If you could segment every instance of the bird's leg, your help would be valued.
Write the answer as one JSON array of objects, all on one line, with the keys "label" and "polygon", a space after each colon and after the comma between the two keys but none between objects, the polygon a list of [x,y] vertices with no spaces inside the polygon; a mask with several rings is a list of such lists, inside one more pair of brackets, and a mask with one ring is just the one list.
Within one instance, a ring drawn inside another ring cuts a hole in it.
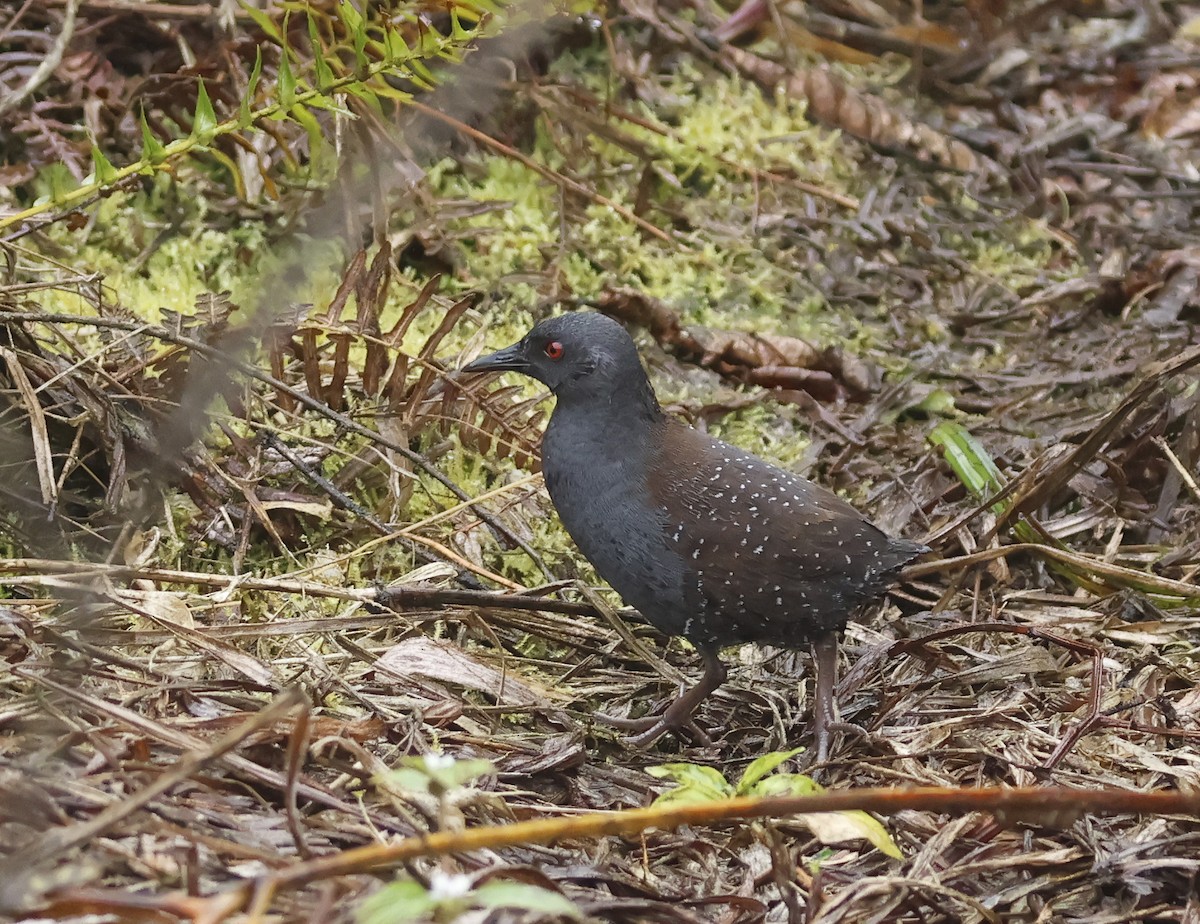
[{"label": "bird's leg", "polygon": [[618,719],[597,713],[596,718],[605,723],[640,733],[626,737],[626,743],[638,747],[646,747],[669,731],[687,730],[704,743],[708,743],[708,736],[692,721],[692,716],[701,703],[726,680],[727,672],[725,665],[721,662],[715,650],[701,648],[700,653],[704,663],[704,671],[699,681],[683,693],[658,716],[650,716],[640,719]]},{"label": "bird's leg", "polygon": [[836,723],[836,709],[835,692],[837,669],[837,653],[838,637],[836,632],[827,632],[816,639],[812,644],[812,653],[815,670],[814,713],[813,724],[816,749],[816,762],[823,763],[828,758],[830,728]]}]

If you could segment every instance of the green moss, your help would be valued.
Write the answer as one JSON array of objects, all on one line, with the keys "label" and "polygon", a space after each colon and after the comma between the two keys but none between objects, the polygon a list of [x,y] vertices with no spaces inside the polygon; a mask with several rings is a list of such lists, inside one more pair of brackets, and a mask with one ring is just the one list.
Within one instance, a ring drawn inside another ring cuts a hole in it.
[{"label": "green moss", "polygon": [[[565,561],[577,561],[577,570],[582,579],[596,584],[596,576],[586,564],[578,563],[578,553],[554,512],[547,496],[542,490],[531,502],[540,508],[537,516],[521,511],[518,523],[512,524],[518,533],[528,533],[527,540],[552,567]],[[482,495],[519,474],[509,458],[495,461],[462,449],[455,434],[452,438],[455,448],[439,461],[440,469],[471,497]],[[504,576],[529,587],[546,582],[546,577],[531,559],[519,549],[503,548],[489,529],[480,528],[476,537],[492,565]],[[430,476],[422,474],[407,511],[410,521],[418,521],[458,502],[445,488]],[[444,541],[451,542],[452,522],[443,525]],[[493,503],[489,509],[496,510],[502,505]]]},{"label": "green moss", "polygon": [[[250,311],[267,292],[290,302],[311,302],[322,308],[337,289],[343,259],[336,242],[293,238],[284,249],[272,243],[272,223],[252,220],[222,227],[210,222],[204,196],[182,198],[163,189],[165,177],[159,177],[149,190],[135,193],[116,193],[100,202],[90,234],[84,239],[61,224],[51,225],[45,234],[49,252],[70,253],[70,268],[79,273],[100,273],[111,298],[139,317],[158,322],[163,308],[190,315],[200,295],[229,291],[235,303]],[[45,311],[75,313],[88,307],[78,295],[66,290],[48,290],[39,297]],[[285,288],[271,282],[285,279]]]},{"label": "green moss", "polygon": [[[611,285],[629,285],[680,308],[688,320],[727,325],[739,314],[757,327],[763,317],[802,334],[824,303],[814,290],[797,296],[793,271],[742,237],[747,219],[775,197],[771,182],[761,183],[755,171],[771,170],[844,191],[852,178],[849,162],[834,155],[838,138],[807,123],[801,106],[782,97],[767,99],[757,88],[736,78],[712,78],[685,61],[668,79],[663,92],[671,102],[659,113],[640,103],[629,104],[635,117],[664,126],[660,133],[628,121],[614,121],[615,129],[628,140],[620,144],[595,135],[577,136],[542,120],[536,135],[534,157],[557,168],[573,145],[587,161],[571,163],[574,175],[586,174],[597,192],[618,205],[633,208],[646,162],[630,150],[649,153],[661,179],[655,182],[646,219],[669,230],[662,208],[678,216],[675,242],[663,242],[646,234],[604,203],[578,200],[507,157],[482,156],[473,169],[458,170],[446,162],[429,176],[438,194],[492,205],[495,209],[453,222],[453,230],[467,251],[468,276],[459,277],[459,285],[492,289],[514,274],[548,274],[562,289],[587,300]],[[604,73],[584,56],[559,60],[560,72],[575,64],[571,77],[601,94]]]}]

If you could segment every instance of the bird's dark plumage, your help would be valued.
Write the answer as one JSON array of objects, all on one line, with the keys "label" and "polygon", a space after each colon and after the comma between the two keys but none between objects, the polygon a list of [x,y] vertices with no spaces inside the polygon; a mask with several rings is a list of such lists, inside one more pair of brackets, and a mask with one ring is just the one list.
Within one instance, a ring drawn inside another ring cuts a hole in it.
[{"label": "bird's dark plumage", "polygon": [[631,338],[618,323],[600,314],[578,312],[541,322],[519,343],[469,364],[464,371],[511,369],[533,376],[550,387],[558,399],[543,441],[543,470],[548,491],[568,532],[601,576],[663,633],[685,636],[704,655],[705,679],[674,704],[640,739],[645,742],[689,722],[692,711],[725,677],[716,654],[720,647],[740,642],[761,642],[790,648],[821,640],[843,627],[855,607],[881,594],[897,571],[925,548],[907,540],[890,538],[839,497],[807,480],[669,418],[660,409]]}]

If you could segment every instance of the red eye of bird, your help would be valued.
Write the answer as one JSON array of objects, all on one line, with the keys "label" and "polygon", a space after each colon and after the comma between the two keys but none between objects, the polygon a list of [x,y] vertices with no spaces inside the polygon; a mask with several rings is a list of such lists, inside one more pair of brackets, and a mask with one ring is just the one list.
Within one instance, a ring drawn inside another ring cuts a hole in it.
[{"label": "red eye of bird", "polygon": [[552,360],[558,361],[562,358],[565,352],[563,344],[558,341],[550,341],[545,345],[544,350],[545,355]]}]

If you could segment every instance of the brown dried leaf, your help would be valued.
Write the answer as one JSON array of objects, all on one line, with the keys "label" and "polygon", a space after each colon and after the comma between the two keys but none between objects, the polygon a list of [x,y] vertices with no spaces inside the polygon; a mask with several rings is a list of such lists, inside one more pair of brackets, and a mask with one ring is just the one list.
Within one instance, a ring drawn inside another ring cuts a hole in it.
[{"label": "brown dried leaf", "polygon": [[0,347],[0,355],[27,411],[31,432],[31,441],[37,475],[43,504],[48,507],[57,503],[58,491],[53,465],[53,454],[48,433],[45,414],[17,353],[7,348]]},{"label": "brown dried leaf", "polygon": [[137,605],[151,616],[152,620],[142,619],[143,628],[153,627],[156,621],[194,630],[196,623],[191,610],[180,594],[166,591],[149,590],[147,591],[127,591],[129,598],[136,601]]},{"label": "brown dried leaf", "polygon": [[833,400],[845,392],[858,397],[875,390],[880,376],[860,359],[833,348],[822,349],[802,339],[785,335],[709,329],[697,326],[683,327],[677,312],[661,301],[635,289],[613,288],[604,291],[596,303],[600,310],[620,320],[648,327],[662,346],[681,357],[729,377],[766,387],[806,391],[820,400]]},{"label": "brown dried leaf", "polygon": [[959,172],[998,171],[998,166],[963,143],[897,111],[882,99],[853,89],[823,68],[803,69],[790,74],[780,65],[741,49],[726,47],[723,52],[735,66],[770,89],[782,84],[790,96],[807,101],[810,114],[823,123],[840,129],[862,140],[886,150],[902,150],[922,161]]},{"label": "brown dried leaf", "polygon": [[425,284],[414,300],[401,312],[401,316],[393,327],[385,336],[386,341],[393,347],[398,347],[408,329],[416,318],[424,309],[440,284],[441,275],[434,275]]},{"label": "brown dried leaf", "polygon": [[423,636],[413,636],[402,641],[383,654],[375,663],[376,667],[398,677],[420,676],[482,692],[501,704],[530,706],[549,704],[553,697],[549,690],[536,689],[501,670],[477,659],[452,643],[434,640]]},{"label": "brown dried leaf", "polygon": [[345,384],[349,373],[349,359],[351,343],[356,338],[348,332],[339,331],[327,333],[327,337],[334,345],[333,367],[329,382],[324,392],[326,401],[333,410],[340,411],[346,406]]},{"label": "brown dried leaf", "polygon": [[336,327],[341,324],[342,313],[352,292],[356,291],[366,266],[366,253],[365,249],[359,249],[352,258],[346,270],[322,322],[325,326]]},{"label": "brown dried leaf", "polygon": [[358,310],[358,329],[365,339],[366,354],[361,374],[363,391],[367,396],[378,395],[380,382],[388,367],[387,345],[383,342],[379,321],[379,316],[388,293],[392,264],[391,245],[384,241],[377,252],[367,273],[362,276],[356,289],[356,302]]}]

